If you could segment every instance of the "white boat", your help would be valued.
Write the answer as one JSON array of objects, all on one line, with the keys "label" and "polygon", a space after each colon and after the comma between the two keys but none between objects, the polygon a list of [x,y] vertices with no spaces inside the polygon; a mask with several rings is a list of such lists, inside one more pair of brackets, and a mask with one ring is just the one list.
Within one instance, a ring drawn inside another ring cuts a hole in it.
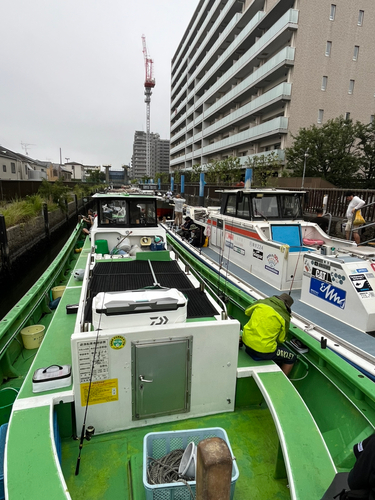
[{"label": "white boat", "polygon": [[[374,376],[375,350],[375,340],[367,334],[375,331],[375,253],[372,247],[359,247],[353,242],[329,236],[317,224],[303,220],[302,207],[304,192],[273,189],[223,190],[221,208],[188,207],[187,212],[194,221],[205,228],[205,234],[209,236],[209,248],[200,248],[200,258],[214,266],[226,278],[240,281],[248,287],[252,296],[276,295],[280,290],[290,292],[295,301],[293,308],[296,324],[306,330],[319,339],[323,336],[330,339],[332,349],[339,350],[343,347],[352,351],[353,362]],[[176,234],[169,230],[171,238],[190,251],[197,252]]]}]

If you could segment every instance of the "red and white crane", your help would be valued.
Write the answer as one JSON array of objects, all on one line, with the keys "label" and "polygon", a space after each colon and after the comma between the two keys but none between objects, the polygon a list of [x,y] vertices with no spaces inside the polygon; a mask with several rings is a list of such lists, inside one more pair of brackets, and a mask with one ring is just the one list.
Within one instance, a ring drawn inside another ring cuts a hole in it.
[{"label": "red and white crane", "polygon": [[146,39],[144,35],[142,35],[142,41],[144,58],[145,66],[145,74],[144,91],[146,107],[146,175],[150,177],[152,173],[151,170],[151,164],[150,131],[150,106],[151,100],[152,90],[155,86],[155,80],[153,76],[153,60],[149,56],[147,52]]}]

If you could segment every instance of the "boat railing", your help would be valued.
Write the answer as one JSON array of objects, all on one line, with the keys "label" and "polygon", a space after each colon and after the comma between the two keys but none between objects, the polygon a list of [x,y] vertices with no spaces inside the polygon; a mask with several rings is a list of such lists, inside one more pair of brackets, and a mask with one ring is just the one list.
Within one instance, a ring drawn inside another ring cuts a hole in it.
[{"label": "boat railing", "polygon": [[228,315],[227,308],[225,303],[216,292],[212,289],[208,283],[200,273],[191,267],[189,263],[181,254],[176,248],[172,248],[177,258],[179,259],[185,264],[187,272],[191,272],[201,285],[202,292],[206,287],[210,291],[213,296],[220,304],[223,310],[222,313],[222,320],[228,319]]},{"label": "boat railing", "polygon": [[[354,228],[352,223],[349,238],[350,241],[352,238],[353,232],[354,230],[363,229],[375,226],[375,222],[370,222],[370,223],[358,226],[359,227]],[[357,213],[357,212],[368,207],[373,206],[375,205],[375,201],[365,205],[355,211],[353,215],[353,222]],[[360,243],[361,246],[375,241],[375,237],[374,237]]]},{"label": "boat railing", "polygon": [[323,216],[326,217],[328,216],[329,217],[329,221],[327,230],[326,234],[329,235],[330,233],[331,226],[332,220],[332,214],[330,213],[324,213]]}]

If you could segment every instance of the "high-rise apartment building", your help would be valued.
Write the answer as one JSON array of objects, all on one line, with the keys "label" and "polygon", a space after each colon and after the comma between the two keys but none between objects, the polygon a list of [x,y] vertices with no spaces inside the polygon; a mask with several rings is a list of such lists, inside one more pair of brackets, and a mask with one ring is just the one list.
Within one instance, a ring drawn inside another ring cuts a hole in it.
[{"label": "high-rise apartment building", "polygon": [[340,0],[335,3],[325,0],[201,0],[172,60],[171,91],[171,170],[188,168],[196,164],[204,164],[213,159],[221,159],[231,156],[241,157],[243,163],[248,156],[275,151],[284,160],[284,149],[291,145],[300,128],[322,123],[342,115],[368,124],[375,114],[375,57],[373,27],[375,23],[375,0]]},{"label": "high-rise apartment building", "polygon": [[[150,133],[150,165],[151,169],[150,176],[154,177],[157,172],[169,172],[169,140],[161,140],[158,133]],[[132,168],[132,178],[141,178],[146,175],[146,133],[141,131],[136,131],[135,133],[133,145]]]}]

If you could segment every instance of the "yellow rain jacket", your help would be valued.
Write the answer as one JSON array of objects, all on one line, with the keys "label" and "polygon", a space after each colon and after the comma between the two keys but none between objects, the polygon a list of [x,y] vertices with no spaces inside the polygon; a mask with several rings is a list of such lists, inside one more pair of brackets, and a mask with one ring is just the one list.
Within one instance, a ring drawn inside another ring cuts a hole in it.
[{"label": "yellow rain jacket", "polygon": [[259,300],[245,310],[245,314],[251,318],[243,329],[242,339],[245,345],[258,352],[265,353],[273,353],[277,348],[278,343],[283,343],[289,330],[290,320],[290,315],[284,302],[275,296]]}]

